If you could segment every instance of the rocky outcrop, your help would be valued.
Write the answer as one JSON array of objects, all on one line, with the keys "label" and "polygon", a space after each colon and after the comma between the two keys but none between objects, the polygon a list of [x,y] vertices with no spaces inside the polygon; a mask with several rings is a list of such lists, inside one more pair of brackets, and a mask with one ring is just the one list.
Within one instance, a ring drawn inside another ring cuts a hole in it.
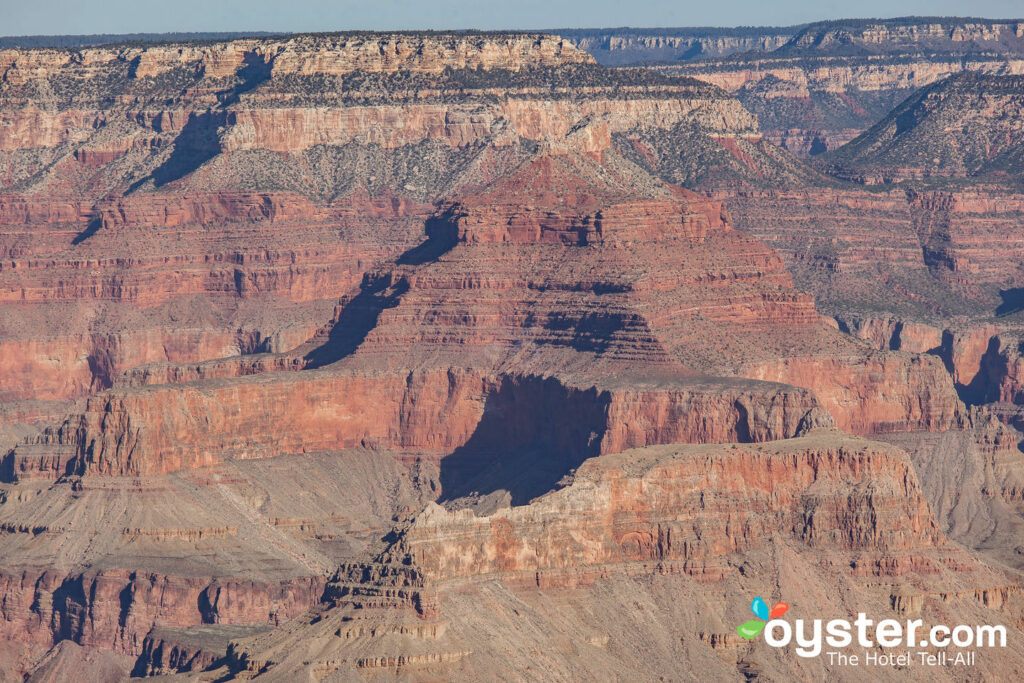
[{"label": "rocky outcrop", "polygon": [[[480,514],[430,504],[375,561],[337,573],[328,589],[329,603],[284,629],[234,641],[218,674],[298,676],[312,672],[354,676],[370,667],[403,672],[414,666],[425,675],[461,679],[498,664],[504,671],[529,671],[543,655],[546,670],[631,673],[680,670],[679,660],[698,661],[717,677],[735,674],[738,664],[782,677],[795,670],[789,658],[754,659],[755,652],[730,635],[750,611],[747,599],[731,602],[721,596],[744,589],[786,601],[790,609],[844,610],[842,591],[855,589],[857,602],[880,615],[908,611],[932,619],[955,609],[1000,620],[998,609],[1020,602],[1017,589],[941,537],[904,453],[895,448],[820,431],[805,438],[753,446],[660,446],[601,456],[579,467],[571,484],[525,505]],[[807,660],[823,676],[832,671],[825,658]],[[992,586],[977,593],[961,588],[979,578]],[[562,642],[550,647],[544,643],[561,631]],[[642,642],[649,644],[641,657],[631,655]],[[1021,655],[1014,650],[1001,660],[1016,662]],[[489,606],[489,615],[479,617],[481,600]],[[623,615],[594,621],[595,613]]]},{"label": "rocky outcrop", "polygon": [[893,19],[854,19],[820,22],[793,27],[568,29],[557,33],[593,55],[599,63],[611,65],[630,63],[696,62],[751,52],[771,53],[775,56],[829,56],[833,55],[852,56],[916,53],[1000,53],[1019,54],[1024,52],[1024,22],[1012,20],[990,20],[952,17],[909,17]]},{"label": "rocky outcrop", "polygon": [[901,320],[894,317],[848,316],[841,315],[836,318],[841,330],[867,342],[873,347],[881,350],[886,349],[910,351],[916,353],[924,353],[937,350],[943,346],[944,338],[944,331],[934,326],[922,323]]},{"label": "rocky outcrop", "polygon": [[1024,22],[1017,20],[992,20],[952,17],[905,17],[885,20],[875,19],[849,19],[814,23],[802,28],[780,51],[784,53],[841,51],[850,54],[873,54],[900,53],[910,50],[972,52],[983,51],[1017,53],[1024,52]]},{"label": "rocky outcrop", "polygon": [[709,59],[754,51],[770,52],[786,44],[799,28],[746,27],[742,28],[678,28],[646,29],[628,28],[606,29],[559,29],[557,33],[594,57],[599,63],[611,66],[645,62],[682,61]]},{"label": "rocky outcrop", "polygon": [[831,174],[869,184],[894,183],[910,178],[919,179],[961,177],[987,178],[997,182],[1019,174],[1022,169],[1020,162],[1024,140],[1021,130],[1024,120],[1024,76],[983,76],[964,72],[914,94],[859,138],[827,157]]},{"label": "rocky outcrop", "polygon": [[198,626],[188,629],[156,628],[147,635],[141,653],[135,661],[132,671],[133,676],[155,676],[186,672],[197,672],[207,668],[226,657],[229,642],[233,638],[248,637],[266,628],[219,624]]},{"label": "rocky outcrop", "polygon": [[1017,277],[1014,256],[1021,213],[1020,196],[1012,192],[989,187],[946,191],[895,190],[871,192],[835,190],[756,192],[721,192],[738,227],[768,242],[783,254],[798,286],[813,292],[823,311],[853,315],[866,308],[887,311],[905,320],[942,319],[958,315],[974,317],[1000,315],[1014,310],[1015,303],[1009,300]]},{"label": "rocky outcrop", "polygon": [[17,85],[48,77],[58,72],[80,81],[87,81],[111,69],[122,69],[133,79],[151,79],[182,69],[210,79],[227,78],[248,65],[258,64],[271,68],[274,75],[337,75],[355,72],[383,73],[401,71],[436,74],[448,69],[516,70],[538,66],[557,66],[569,63],[591,63],[593,58],[553,35],[485,33],[381,34],[351,32],[341,34],[291,37],[284,39],[240,39],[203,45],[189,44],[171,44],[137,47],[86,47],[76,51],[48,49],[0,51],[0,82]]},{"label": "rocky outcrop", "polygon": [[770,54],[657,68],[665,73],[689,75],[715,84],[732,93],[757,116],[768,137],[798,156],[814,156],[837,149],[880,121],[895,107],[918,90],[954,75],[966,72],[996,76],[1024,74],[1024,61],[1019,54],[978,54],[920,53],[919,48],[909,53],[888,56],[831,55],[828,50],[788,54],[780,50]]},{"label": "rocky outcrop", "polygon": [[[214,358],[239,355],[251,348],[253,334],[201,329],[125,331],[107,335],[72,336],[53,339],[12,339],[0,343],[0,371],[4,377],[0,390],[0,401],[18,399],[55,399],[83,396],[110,386],[123,369],[147,363],[178,362],[193,358]],[[298,339],[304,339],[315,330],[296,331]]]},{"label": "rocky outcrop", "polygon": [[[726,134],[750,133],[757,127],[754,119],[729,99],[714,103],[688,102],[682,99],[644,102],[603,98],[600,88],[586,100],[546,102],[511,100],[482,111],[477,102],[467,106],[402,104],[391,106],[357,107],[335,110],[274,108],[238,112],[227,119],[230,126],[222,138],[221,146],[227,152],[254,149],[267,149],[280,152],[302,150],[318,145],[377,144],[389,148],[420,143],[428,139],[442,141],[454,147],[464,147],[490,140],[496,128],[509,127],[509,131],[527,139],[540,140],[563,138],[579,120],[600,119],[610,133],[639,127],[671,128],[681,122],[695,120],[721,129]],[[590,147],[595,153],[608,146],[598,140]],[[660,88],[663,95],[685,93],[677,89]],[[516,140],[505,137],[506,145]]]},{"label": "rocky outcrop", "polygon": [[[722,556],[749,551],[773,530],[792,534],[811,547],[890,552],[929,548],[942,543],[927,505],[913,481],[908,464],[898,455],[876,447],[818,447],[811,438],[757,447],[661,447],[598,458],[577,470],[573,485],[526,506],[477,517],[469,510],[450,512],[430,504],[404,536],[406,549],[427,580],[436,581],[500,573],[523,576],[545,588],[561,574],[587,574],[588,570],[615,563],[678,563],[682,571],[705,581],[714,581]],[[872,481],[872,494],[850,494],[859,481]],[[810,497],[804,492],[813,484],[817,493]],[[714,490],[714,503],[706,500],[706,492]]]},{"label": "rocky outcrop", "polygon": [[0,628],[5,643],[17,643],[40,654],[61,639],[143,657],[148,668],[177,666],[217,647],[215,638],[196,646],[194,637],[177,633],[151,636],[153,627],[183,631],[202,625],[226,635],[220,646],[225,649],[227,638],[280,624],[319,603],[326,581],[339,564],[374,552],[395,517],[420,507],[423,493],[436,486],[436,468],[417,482],[397,459],[361,451],[233,463],[176,477],[142,478],[81,477],[43,484],[29,479],[2,488],[4,499],[0,507],[0,541],[4,548]]},{"label": "rocky outcrop", "polygon": [[836,130],[823,130],[792,128],[793,129],[766,131],[765,137],[774,144],[798,157],[804,158],[819,155],[825,152],[836,149],[857,137],[863,131],[857,128]]},{"label": "rocky outcrop", "polygon": [[996,337],[1003,331],[1001,327],[990,323],[969,324],[962,328],[950,327],[943,329],[925,323],[901,320],[897,318],[874,318],[869,316],[848,318],[839,315],[838,320],[840,328],[880,349],[906,350],[916,353],[929,353],[940,357],[957,385],[966,386],[972,384],[982,369]]},{"label": "rocky outcrop", "polygon": [[121,570],[92,572],[62,578],[52,572],[5,574],[0,577],[5,613],[0,632],[6,640],[34,639],[45,644],[66,639],[88,646],[102,646],[124,654],[140,655],[146,636],[156,623],[188,625],[206,623],[275,625],[299,614],[318,602],[323,589],[323,581],[304,579],[272,585],[263,585],[248,581],[166,576]]},{"label": "rocky outcrop", "polygon": [[926,356],[903,357],[888,355],[854,362],[837,358],[806,359],[794,358],[778,363],[751,367],[747,374],[761,379],[800,386],[814,387],[817,395],[842,430],[857,434],[871,434],[912,430],[941,431],[962,426],[964,419],[962,408],[945,369],[939,359]]},{"label": "rocky outcrop", "polygon": [[[321,372],[308,377],[281,373],[194,385],[173,385],[116,391],[91,398],[84,414],[16,449],[3,458],[5,480],[59,476],[67,472],[149,476],[210,466],[229,461],[363,446],[419,450],[438,458],[471,442],[509,445],[522,438],[557,443],[578,462],[590,454],[658,443],[756,441],[793,436],[816,403],[811,393],[770,384],[683,381],[604,387],[600,384],[577,389],[552,379],[510,377],[496,382],[471,371],[450,370],[364,376]],[[577,424],[547,423],[544,411],[559,404],[585,418]],[[494,401],[510,401],[516,412],[503,411],[508,421],[491,425],[487,409]],[[279,430],[280,423],[298,427],[293,430]]]}]

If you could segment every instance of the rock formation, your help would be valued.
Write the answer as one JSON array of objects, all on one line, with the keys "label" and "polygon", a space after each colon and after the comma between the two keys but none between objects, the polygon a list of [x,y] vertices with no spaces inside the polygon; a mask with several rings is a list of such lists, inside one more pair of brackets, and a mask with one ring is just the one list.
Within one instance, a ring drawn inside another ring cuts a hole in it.
[{"label": "rock formation", "polygon": [[755,51],[770,52],[786,44],[801,27],[739,27],[735,28],[672,28],[558,29],[556,33],[592,55],[598,63],[611,66],[655,62],[686,61],[716,58]]},{"label": "rock formation", "polygon": [[1024,141],[1024,76],[981,76],[969,72],[953,76],[920,91],[896,108],[881,121],[851,143],[827,156],[831,174],[870,184],[894,183],[911,178],[926,179],[968,177],[995,182],[1012,181],[1020,176]]},{"label": "rock formation", "polygon": [[[706,676],[725,679],[749,671],[785,677],[788,666],[771,649],[741,644],[732,627],[747,606],[722,606],[723,593],[777,590],[790,597],[794,610],[843,614],[837,594],[855,593],[857,605],[871,604],[881,611],[935,619],[958,610],[975,615],[983,599],[1014,612],[1020,594],[1002,586],[1007,577],[986,568],[941,538],[901,450],[826,432],[816,436],[755,446],[658,446],[594,458],[578,469],[571,485],[524,505],[478,516],[469,510],[448,511],[432,503],[373,564],[340,572],[332,581],[327,604],[281,629],[234,642],[219,672],[275,676],[368,674],[375,671],[426,677],[444,675],[470,678],[497,669],[529,676],[539,666],[568,677],[657,675],[681,657],[700,664]],[[996,676],[1020,666],[988,662],[981,666]],[[820,659],[808,661],[804,676],[825,675]],[[992,587],[983,593],[964,589],[979,579]],[[381,604],[390,604],[391,621],[385,621]]]},{"label": "rock formation", "polygon": [[996,75],[1018,75],[1024,73],[1024,20],[999,21],[943,17],[910,17],[884,20],[847,20],[817,23],[790,29],[794,36],[775,49],[763,47],[724,58],[713,55],[687,62],[666,63],[663,53],[650,49],[647,60],[663,64],[655,67],[668,73],[691,75],[720,86],[737,96],[746,108],[757,115],[768,138],[798,156],[814,156],[837,148],[872,126],[916,90],[962,72]]}]

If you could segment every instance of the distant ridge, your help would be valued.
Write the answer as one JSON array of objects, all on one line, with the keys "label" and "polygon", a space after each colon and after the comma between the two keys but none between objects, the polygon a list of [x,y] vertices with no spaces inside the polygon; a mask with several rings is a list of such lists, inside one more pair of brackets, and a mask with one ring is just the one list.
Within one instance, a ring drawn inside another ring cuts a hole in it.
[{"label": "distant ridge", "polygon": [[[485,31],[481,33],[547,33],[560,35],[592,53],[599,63],[610,64],[685,61],[718,58],[748,52],[770,52],[815,51],[827,44],[834,50],[837,44],[864,54],[875,52],[864,47],[863,33],[875,27],[897,29],[927,24],[954,27],[966,25],[1002,25],[1015,28],[1024,25],[1024,19],[995,19],[972,17],[925,17],[910,16],[887,19],[865,18],[830,20],[789,26],[552,28],[541,31]],[[0,49],[21,48],[69,48],[117,44],[231,40],[240,38],[298,34],[309,32],[233,31],[229,32],[192,32],[0,36]],[[478,33],[473,30],[461,31],[452,30],[439,33]],[[1013,44],[1023,36],[1013,35],[1009,39]],[[407,31],[380,31],[384,33],[411,33]],[[350,33],[374,33],[378,31],[353,31]]]},{"label": "distant ridge", "polygon": [[923,17],[910,16],[887,19],[865,18],[832,20],[789,26],[688,27],[642,28],[633,27],[562,29],[550,30],[591,53],[599,63],[613,66],[639,63],[664,64],[750,57],[766,53],[782,56],[861,56],[935,51],[962,53],[985,51],[1001,53],[1018,53],[1024,50],[1024,19],[990,19],[971,17]]},{"label": "distant ridge", "polygon": [[942,51],[962,54],[981,51],[1020,53],[1024,50],[1024,19],[989,19],[970,17],[921,17],[912,16],[889,19],[847,19],[818,22],[806,25],[775,52],[779,54],[815,54],[852,56],[865,55],[896,54],[908,52]]},{"label": "distant ridge", "polygon": [[617,28],[551,29],[552,33],[559,35],[591,53],[599,63],[611,66],[639,63],[690,61],[712,58],[719,58],[739,53],[772,51],[785,43],[804,27],[800,25],[789,27],[733,27]]},{"label": "distant ridge", "polygon": [[208,43],[226,42],[243,38],[274,39],[285,39],[302,36],[327,38],[336,37],[361,37],[387,35],[404,36],[474,36],[493,37],[554,35],[555,31],[541,30],[489,30],[467,29],[436,30],[432,29],[414,30],[370,30],[354,29],[333,31],[266,32],[262,31],[242,32],[190,32],[66,35],[0,36],[0,49],[70,49],[90,47],[129,45],[135,46],[165,44]]},{"label": "distant ridge", "polygon": [[912,178],[984,178],[991,181],[1017,181],[1024,168],[1024,76],[988,76],[964,72],[922,89],[909,98],[873,127],[854,140],[824,157],[834,175],[862,182],[896,182]]},{"label": "distant ridge", "polygon": [[264,37],[278,34],[273,32],[251,31],[249,32],[186,32],[69,35],[46,35],[0,36],[0,49],[23,48],[66,48],[83,47],[112,44],[225,40],[250,37]]}]

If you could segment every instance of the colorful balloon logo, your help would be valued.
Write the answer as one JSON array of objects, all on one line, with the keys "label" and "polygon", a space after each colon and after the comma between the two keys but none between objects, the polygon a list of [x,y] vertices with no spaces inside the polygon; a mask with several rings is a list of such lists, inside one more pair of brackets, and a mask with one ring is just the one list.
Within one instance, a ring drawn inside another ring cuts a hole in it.
[{"label": "colorful balloon logo", "polygon": [[751,604],[751,612],[758,618],[747,621],[737,627],[737,633],[743,638],[749,640],[754,638],[761,633],[764,628],[767,621],[781,617],[789,608],[789,604],[782,602],[778,602],[769,610],[766,602],[760,597],[755,597]]}]

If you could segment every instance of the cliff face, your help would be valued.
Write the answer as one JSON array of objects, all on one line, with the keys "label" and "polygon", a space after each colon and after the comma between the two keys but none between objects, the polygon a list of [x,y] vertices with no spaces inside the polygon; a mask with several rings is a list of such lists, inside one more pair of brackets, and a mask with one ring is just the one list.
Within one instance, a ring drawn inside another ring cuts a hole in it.
[{"label": "cliff face", "polygon": [[44,79],[57,72],[75,79],[90,80],[124,64],[134,78],[153,78],[185,67],[201,77],[219,78],[228,77],[257,61],[272,63],[272,75],[306,74],[338,75],[354,72],[383,73],[400,71],[437,74],[449,69],[516,70],[529,67],[593,63],[592,57],[554,36],[539,34],[471,34],[467,33],[403,34],[344,33],[331,35],[299,36],[283,39],[240,39],[203,45],[194,43],[132,47],[87,47],[75,49],[0,50],[0,77],[7,84],[22,85],[36,79]]},{"label": "cliff face", "polygon": [[[339,564],[376,552],[394,517],[420,507],[436,478],[436,468],[417,481],[397,458],[358,449],[261,461],[237,461],[172,477],[89,477],[44,481],[23,478],[17,486],[5,486],[0,535],[5,551],[0,580],[3,607],[0,631],[5,643],[20,643],[37,655],[64,639],[137,657],[145,652],[145,639],[155,626],[186,629],[200,625],[268,627],[278,625],[319,603],[326,580]],[[16,670],[32,661],[4,661]]]},{"label": "cliff face", "polygon": [[[1020,323],[1018,244],[1022,214],[1020,196],[1000,187],[967,187],[959,190],[807,191],[721,193],[741,229],[761,237],[781,252],[798,286],[814,293],[818,309],[835,317],[842,330],[867,341],[874,349],[907,351],[924,355],[932,372],[947,372],[963,401],[993,409],[1006,423],[1020,426],[1017,360]],[[763,366],[757,378],[798,383],[785,365]],[[846,370],[836,370],[833,376],[842,377]],[[929,393],[925,390],[910,394],[915,396]]]},{"label": "cliff face", "polygon": [[839,20],[814,23],[802,28],[780,51],[784,53],[825,51],[830,52],[838,50],[850,54],[873,54],[902,53],[912,49],[935,51],[952,51],[965,53],[986,51],[1012,53],[1024,53],[1024,20],[990,20],[974,18],[944,17],[905,17],[889,20],[867,19]]},{"label": "cliff face", "polygon": [[147,361],[197,362],[241,352],[278,351],[296,345],[323,323],[324,315],[373,263],[400,254],[420,241],[431,202],[499,175],[535,147],[563,140],[574,130],[574,144],[598,154],[612,135],[637,128],[693,127],[728,136],[756,132],[755,119],[718,90],[684,79],[666,79],[642,72],[609,75],[595,68],[589,55],[554,37],[526,35],[345,36],[73,50],[6,50],[0,58],[0,112],[5,130],[0,151],[5,182],[0,197],[0,300],[16,304],[0,326],[0,341],[8,350],[0,393],[7,400],[43,397],[66,400],[109,385],[119,373]]},{"label": "cliff face", "polygon": [[718,192],[718,196],[729,205],[739,228],[769,242],[784,255],[798,285],[814,293],[820,307],[828,313],[886,310],[910,322],[936,320],[958,315],[983,318],[1014,310],[1004,299],[1018,283],[1016,259],[1022,205],[1020,195],[996,186],[953,189],[887,189],[880,191],[859,191],[854,189]]},{"label": "cliff face", "polygon": [[563,34],[604,64],[645,63],[666,73],[685,74],[716,84],[734,94],[748,110],[757,115],[768,139],[800,157],[815,156],[843,145],[882,119],[888,112],[916,90],[958,73],[969,72],[999,75],[1024,74],[1022,20],[992,20],[948,17],[910,17],[885,20],[843,20],[782,29],[771,28],[572,31]]},{"label": "cliff face", "polygon": [[[538,377],[507,377],[498,382],[482,379],[479,375],[452,372],[395,374],[387,377],[270,377],[252,381],[219,382],[200,389],[170,386],[90,398],[85,414],[13,450],[3,461],[3,475],[8,482],[53,479],[76,472],[117,476],[150,476],[217,465],[236,459],[255,459],[360,446],[396,450],[410,449],[435,462],[458,450],[489,455],[491,448],[506,453],[514,442],[531,447],[545,442],[560,443],[566,463],[580,461],[589,455],[656,443],[758,441],[794,436],[799,430],[831,421],[808,390],[755,382],[665,380],[649,386],[638,380],[636,386],[603,388],[600,384],[581,390]],[[546,421],[543,410],[559,405],[578,417],[578,425]],[[286,433],[274,426],[283,423],[303,426]],[[510,423],[494,420],[496,410]],[[254,406],[255,395],[266,397]]]},{"label": "cliff face", "polygon": [[917,90],[957,74],[966,72],[990,75],[1018,75],[1024,73],[1024,62],[1018,53],[1003,54],[981,53],[972,54],[922,53],[923,47],[917,45],[911,53],[873,56],[831,54],[826,50],[789,54],[781,50],[765,55],[736,58],[728,61],[658,67],[663,72],[691,76],[716,84],[734,94],[748,110],[755,113],[769,138],[798,156],[815,156],[838,148],[881,120],[895,107]]},{"label": "cliff face", "polygon": [[[330,605],[292,622],[293,627],[234,641],[221,671],[295,677],[315,670],[339,676],[402,671],[414,665],[427,676],[469,679],[496,665],[504,671],[529,672],[541,656],[547,671],[641,676],[672,668],[672,658],[698,662],[708,676],[727,677],[751,671],[775,677],[835,675],[823,658],[800,662],[737,639],[733,629],[749,610],[748,600],[722,596],[751,591],[789,602],[791,610],[843,614],[845,590],[854,591],[858,603],[882,613],[935,619],[954,609],[998,619],[996,609],[1016,610],[1021,598],[1013,589],[997,588],[1007,579],[941,539],[903,453],[893,447],[820,432],[817,436],[749,447],[724,446],[654,447],[594,458],[579,468],[571,485],[521,506],[481,515],[429,505],[376,562],[338,572],[327,589]],[[993,587],[980,593],[962,589],[979,579]],[[997,666],[1021,667],[1016,649]],[[376,612],[388,604],[388,623]]]},{"label": "cliff face", "polygon": [[[623,452],[589,461],[576,472],[573,485],[525,506],[476,517],[470,509],[451,512],[430,504],[406,533],[403,544],[427,581],[516,573],[545,587],[554,587],[559,575],[584,575],[602,565],[641,562],[680,563],[684,571],[705,580],[714,580],[715,569],[722,571],[722,556],[749,551],[777,529],[795,536],[812,548],[896,552],[942,545],[940,535],[919,492],[912,488],[909,466],[896,454],[817,446],[819,441],[797,440],[754,448],[662,447]],[[851,477],[872,481],[872,494],[846,498]],[[803,495],[813,482],[820,493],[809,500]],[[702,493],[715,490],[715,504],[709,505]],[[839,490],[840,501],[829,497]],[[459,544],[445,542],[457,537]]]},{"label": "cliff face", "polygon": [[785,56],[857,56],[920,53],[945,53],[966,54],[987,53],[1024,54],[1024,21],[947,17],[906,17],[893,19],[854,19],[822,22],[790,27],[690,28],[638,29],[564,29],[555,32],[591,54],[602,64],[649,63],[710,60],[740,53],[759,52]]},{"label": "cliff face", "polygon": [[649,62],[698,60],[714,58],[755,51],[770,52],[786,44],[800,27],[752,27],[741,28],[609,29],[561,29],[554,32],[593,56],[601,64],[612,66]]}]

